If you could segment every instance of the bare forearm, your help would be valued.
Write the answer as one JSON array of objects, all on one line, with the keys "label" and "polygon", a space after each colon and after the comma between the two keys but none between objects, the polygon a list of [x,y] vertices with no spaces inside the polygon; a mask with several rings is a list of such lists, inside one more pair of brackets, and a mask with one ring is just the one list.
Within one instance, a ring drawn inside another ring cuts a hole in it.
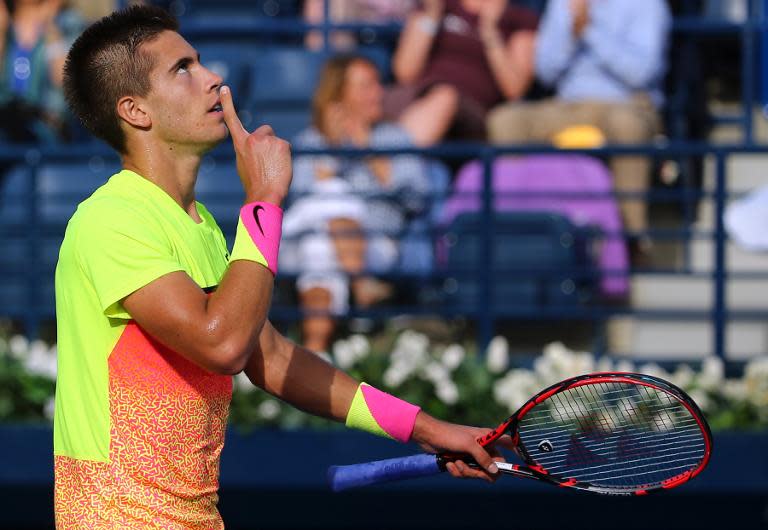
[{"label": "bare forearm", "polygon": [[245,369],[246,374],[252,383],[295,407],[315,415],[341,422],[345,419],[359,383],[351,377],[325,361],[312,352],[295,344],[276,332],[268,321],[259,338],[257,350],[251,357]]},{"label": "bare forearm", "polygon": [[[424,12],[417,12],[409,18],[403,31],[393,59],[393,72],[398,82],[405,84],[414,82],[422,71],[427,61],[439,20]],[[425,28],[434,27],[434,31],[426,31]]]},{"label": "bare forearm", "polygon": [[533,37],[512,37],[509,42],[505,43],[497,29],[482,34],[486,56],[489,63],[493,76],[506,99],[513,100],[521,98],[527,90],[533,78]]}]

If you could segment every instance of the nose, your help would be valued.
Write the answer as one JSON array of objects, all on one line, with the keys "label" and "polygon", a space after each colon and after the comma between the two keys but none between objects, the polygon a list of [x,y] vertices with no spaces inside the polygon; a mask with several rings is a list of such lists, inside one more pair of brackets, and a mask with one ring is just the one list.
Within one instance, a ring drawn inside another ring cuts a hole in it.
[{"label": "nose", "polygon": [[220,88],[223,83],[223,78],[218,74],[208,68],[204,67],[206,74],[206,85],[209,91],[216,91]]}]

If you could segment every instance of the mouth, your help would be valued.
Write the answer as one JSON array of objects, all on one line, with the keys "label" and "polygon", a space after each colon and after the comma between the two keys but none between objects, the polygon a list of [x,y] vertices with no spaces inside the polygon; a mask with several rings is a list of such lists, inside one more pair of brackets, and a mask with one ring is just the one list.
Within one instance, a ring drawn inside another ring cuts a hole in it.
[{"label": "mouth", "polygon": [[218,113],[223,112],[223,109],[221,104],[218,100],[209,110],[208,112],[211,113]]}]

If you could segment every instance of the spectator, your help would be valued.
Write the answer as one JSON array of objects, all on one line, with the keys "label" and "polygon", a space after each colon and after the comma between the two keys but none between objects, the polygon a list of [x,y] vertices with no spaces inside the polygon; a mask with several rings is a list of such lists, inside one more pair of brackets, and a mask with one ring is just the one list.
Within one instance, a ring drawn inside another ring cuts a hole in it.
[{"label": "spectator", "polygon": [[388,118],[398,119],[418,146],[428,146],[445,138],[458,139],[485,139],[485,113],[493,106],[506,100],[515,101],[526,93],[533,78],[533,46],[537,21],[532,11],[519,7],[510,6],[506,0],[424,0],[422,8],[416,10],[408,17],[393,58],[393,69],[398,85],[387,93],[385,111]]},{"label": "spectator", "polygon": [[[663,103],[661,85],[665,71],[665,53],[671,18],[665,0],[637,2],[633,0],[616,0],[609,2],[590,0],[550,0],[544,13],[536,48],[536,73],[542,83],[555,89],[556,97],[541,102],[503,105],[489,114],[488,126],[490,139],[495,143],[549,142],[559,132],[571,126],[592,125],[600,129],[608,142],[624,144],[646,143],[656,135],[659,129],[658,109]],[[617,191],[638,194],[647,191],[650,179],[650,161],[644,156],[615,157],[611,164]],[[630,239],[630,247],[636,262],[646,261],[651,248],[650,238],[644,234],[647,229],[647,205],[641,196],[620,201],[625,227],[638,236]]]},{"label": "spectator", "polygon": [[[333,156],[300,156],[295,159],[292,193],[296,198],[286,212],[283,235],[298,237],[299,290],[301,307],[314,311],[303,322],[304,344],[319,352],[327,350],[335,326],[333,315],[345,314],[350,287],[354,303],[364,308],[390,295],[391,287],[367,274],[388,271],[398,263],[398,237],[407,226],[409,219],[424,208],[424,194],[428,192],[428,177],[425,163],[415,156],[400,155],[389,157],[378,156],[361,158]],[[348,55],[331,58],[324,67],[313,100],[313,126],[301,133],[294,142],[295,147],[308,148],[348,147],[357,148],[392,148],[412,145],[408,136],[397,124],[380,123],[382,115],[382,88],[376,67],[362,56]]]},{"label": "spectator", "polygon": [[0,0],[0,122],[2,126],[0,137],[7,141],[17,142],[40,141],[53,141],[63,135],[65,122],[65,104],[61,90],[65,57],[70,45],[83,28],[83,21],[74,10],[66,9],[62,0]]},{"label": "spectator", "polygon": [[[331,0],[329,8],[329,22],[335,24],[351,22],[371,22],[376,23],[399,22],[403,21],[415,2],[411,0]],[[305,22],[312,24],[320,24],[324,22],[326,0],[306,0],[304,3],[303,14]],[[348,31],[335,31],[330,34],[330,47],[340,50],[352,49],[356,44],[356,38]],[[307,33],[305,41],[306,45],[309,49],[316,50],[323,48],[323,34],[319,31],[312,31]]]}]

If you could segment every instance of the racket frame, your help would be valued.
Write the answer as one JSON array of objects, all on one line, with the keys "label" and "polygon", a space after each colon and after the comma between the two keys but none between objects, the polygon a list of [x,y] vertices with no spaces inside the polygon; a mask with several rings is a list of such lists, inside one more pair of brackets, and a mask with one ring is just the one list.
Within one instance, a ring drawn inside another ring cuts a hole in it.
[{"label": "racket frame", "polygon": [[[697,476],[706,466],[710,460],[713,444],[711,431],[701,411],[694,401],[678,387],[662,379],[645,374],[626,372],[599,372],[574,377],[547,387],[531,398],[505,421],[478,441],[484,447],[496,441],[507,432],[511,436],[519,457],[524,461],[525,465],[497,463],[500,472],[520,477],[541,480],[558,486],[604,494],[628,496],[643,495],[676,487]],[[535,463],[520,440],[518,429],[520,422],[530,410],[554,395],[570,389],[600,383],[625,383],[646,386],[662,392],[672,397],[685,407],[696,421],[701,431],[705,446],[703,457],[698,466],[665,480],[661,484],[635,488],[612,488],[600,486],[570,478],[563,478],[550,475],[545,468]],[[459,455],[437,455],[438,463],[441,469],[445,469],[445,463],[463,458]],[[473,467],[477,467],[477,463],[470,463]]]}]

